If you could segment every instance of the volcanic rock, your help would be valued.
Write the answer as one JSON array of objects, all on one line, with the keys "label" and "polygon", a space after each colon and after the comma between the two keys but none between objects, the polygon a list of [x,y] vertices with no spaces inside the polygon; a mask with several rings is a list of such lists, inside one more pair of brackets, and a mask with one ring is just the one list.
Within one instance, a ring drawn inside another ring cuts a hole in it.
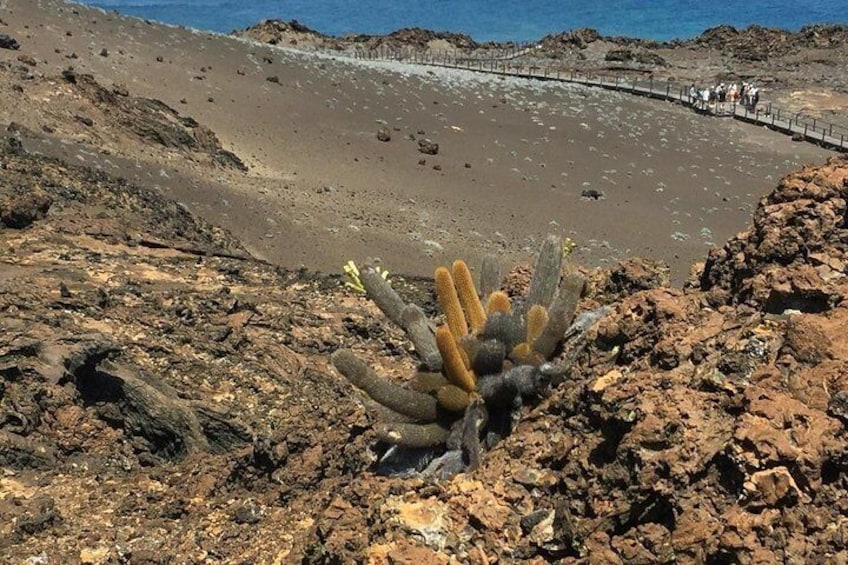
[{"label": "volcanic rock", "polygon": [[32,190],[22,189],[7,195],[0,193],[0,225],[14,229],[22,229],[27,227],[37,220],[44,217],[52,203],[52,199],[42,190],[37,188]]},{"label": "volcanic rock", "polygon": [[15,39],[10,36],[6,34],[0,34],[0,48],[5,49],[12,50],[16,50],[20,48],[20,44]]},{"label": "volcanic rock", "polygon": [[418,141],[418,152],[429,155],[437,155],[439,152],[439,144],[432,141],[428,139],[422,139]]},{"label": "volcanic rock", "polygon": [[806,312],[822,312],[831,309],[848,296],[848,281],[844,269],[848,261],[848,229],[843,218],[848,217],[848,157],[831,158],[824,167],[808,167],[781,180],[776,190],[761,200],[753,216],[753,226],[718,249],[711,250],[701,278],[701,288],[710,293],[713,300],[724,303],[747,304],[777,314],[791,309]]}]

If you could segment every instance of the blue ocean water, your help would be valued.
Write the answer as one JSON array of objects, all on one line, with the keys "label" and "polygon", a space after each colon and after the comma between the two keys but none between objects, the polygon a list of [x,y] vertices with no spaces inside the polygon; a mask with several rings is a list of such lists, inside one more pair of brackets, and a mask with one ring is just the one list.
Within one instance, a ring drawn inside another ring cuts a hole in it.
[{"label": "blue ocean water", "polygon": [[843,23],[848,21],[848,0],[525,0],[520,2],[511,0],[264,0],[82,0],[87,4],[149,19],[219,32],[229,32],[270,18],[295,19],[312,28],[328,34],[362,33],[381,34],[411,26],[468,33],[476,40],[517,41],[536,40],[547,34],[582,27],[597,28],[603,35],[623,35],[661,40],[692,37],[715,25],[726,24],[742,27],[752,24],[796,30],[807,23]]}]

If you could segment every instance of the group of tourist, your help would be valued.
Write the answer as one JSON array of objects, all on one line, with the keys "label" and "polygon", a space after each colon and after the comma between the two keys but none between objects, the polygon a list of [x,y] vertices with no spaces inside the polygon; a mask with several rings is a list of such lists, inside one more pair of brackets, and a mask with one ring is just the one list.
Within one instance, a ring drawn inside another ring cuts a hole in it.
[{"label": "group of tourist", "polygon": [[728,103],[732,107],[738,104],[742,104],[752,111],[756,109],[759,99],[759,88],[752,83],[743,82],[740,86],[734,83],[727,87],[724,83],[698,90],[694,84],[689,89],[689,103],[704,110],[713,107],[717,110],[725,108]]}]

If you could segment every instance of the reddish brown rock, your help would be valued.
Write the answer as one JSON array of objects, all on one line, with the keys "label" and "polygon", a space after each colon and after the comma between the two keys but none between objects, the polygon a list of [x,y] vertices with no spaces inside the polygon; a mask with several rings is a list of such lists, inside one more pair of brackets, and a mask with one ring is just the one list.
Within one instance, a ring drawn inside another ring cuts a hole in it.
[{"label": "reddish brown rock", "polygon": [[848,211],[848,160],[844,157],[833,157],[824,168],[809,167],[782,180],[776,190],[761,200],[750,229],[729,241],[724,247],[711,252],[701,277],[701,289],[712,293],[715,300],[727,303],[743,303],[777,313],[787,310],[799,310],[803,312],[822,312],[842,301],[848,292],[848,279],[837,269],[845,263],[847,249],[844,220]]}]

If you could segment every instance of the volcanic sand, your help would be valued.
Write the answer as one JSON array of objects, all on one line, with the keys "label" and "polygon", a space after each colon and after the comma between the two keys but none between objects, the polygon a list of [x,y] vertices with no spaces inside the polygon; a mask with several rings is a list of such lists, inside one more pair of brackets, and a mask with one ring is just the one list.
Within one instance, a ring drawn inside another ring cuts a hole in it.
[{"label": "volcanic sand", "polygon": [[[670,263],[676,281],[684,280],[691,264],[746,225],[756,202],[784,175],[808,163],[822,163],[832,152],[732,120],[702,117],[682,106],[583,87],[494,77],[463,71],[417,67],[398,63],[356,62],[156,24],[54,0],[9,0],[0,14],[0,30],[21,42],[20,51],[0,50],[0,60],[15,61],[20,54],[35,58],[35,89],[24,81],[22,93],[0,86],[0,123],[16,122],[36,133],[25,144],[49,154],[58,154],[159,189],[212,222],[232,231],[255,254],[279,265],[337,272],[346,260],[378,259],[390,270],[422,275],[460,255],[475,260],[485,252],[502,252],[506,261],[526,259],[545,233],[558,233],[576,240],[576,261],[595,266],[632,254],[658,258]],[[213,130],[225,145],[251,167],[247,174],[186,161],[178,153],[136,142],[126,135],[91,133],[73,115],[91,110],[64,92],[59,73],[68,68],[93,75],[105,87],[123,83],[132,95],[158,99]],[[438,156],[418,153],[419,138],[439,143]],[[382,126],[391,129],[391,142],[380,142],[375,134]],[[599,192],[599,199],[581,197],[588,188]]]}]

